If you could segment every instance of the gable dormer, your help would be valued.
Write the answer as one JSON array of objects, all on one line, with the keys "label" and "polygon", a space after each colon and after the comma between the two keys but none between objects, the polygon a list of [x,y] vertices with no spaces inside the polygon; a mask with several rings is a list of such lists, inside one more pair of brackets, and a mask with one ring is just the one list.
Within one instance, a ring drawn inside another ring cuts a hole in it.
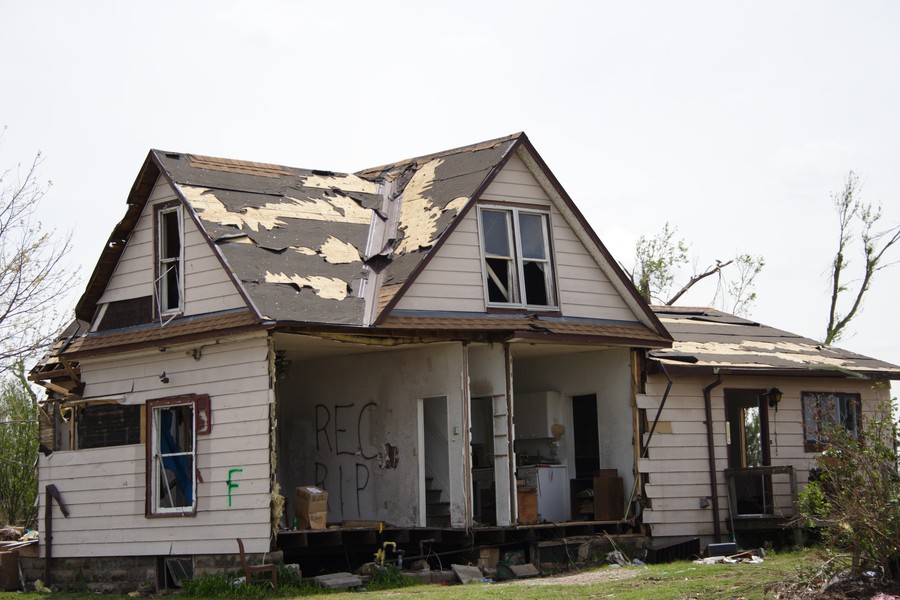
[{"label": "gable dormer", "polygon": [[658,330],[658,322],[638,297],[593,232],[523,136],[523,142],[518,145],[468,210],[463,211],[451,231],[432,252],[427,262],[392,308],[398,311],[432,311],[466,313],[502,313],[515,312],[642,323]]},{"label": "gable dormer", "polygon": [[[114,266],[109,273],[97,300],[91,321],[92,331],[104,331],[156,322],[163,325],[175,318],[195,316],[248,307],[235,284],[207,241],[207,237],[191,216],[190,209],[184,205],[165,175],[157,173],[145,201],[124,240],[111,240],[106,250],[121,249]],[[79,304],[79,309],[84,310],[90,287]],[[98,264],[99,268],[110,258],[105,255]],[[99,285],[96,270],[91,284]]]}]

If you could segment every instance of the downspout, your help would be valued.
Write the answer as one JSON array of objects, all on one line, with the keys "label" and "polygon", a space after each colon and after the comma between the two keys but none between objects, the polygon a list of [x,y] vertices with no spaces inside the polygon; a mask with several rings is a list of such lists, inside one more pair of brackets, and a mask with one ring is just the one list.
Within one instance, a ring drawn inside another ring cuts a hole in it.
[{"label": "downspout", "polygon": [[715,462],[715,452],[713,430],[713,422],[711,400],[711,391],[715,388],[722,384],[722,373],[717,369],[715,369],[717,380],[705,387],[703,391],[705,410],[708,451],[710,484],[711,486],[711,499],[713,518],[714,535],[717,543],[721,542],[721,530],[719,516],[719,508],[716,465]]}]

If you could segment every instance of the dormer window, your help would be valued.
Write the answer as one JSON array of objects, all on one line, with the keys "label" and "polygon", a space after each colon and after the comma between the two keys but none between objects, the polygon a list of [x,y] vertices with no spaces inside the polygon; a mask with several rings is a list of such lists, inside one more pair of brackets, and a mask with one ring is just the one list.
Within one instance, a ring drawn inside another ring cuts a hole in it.
[{"label": "dormer window", "polygon": [[180,313],[183,309],[183,235],[181,205],[161,207],[157,213],[157,273],[155,289],[158,311],[160,315]]},{"label": "dormer window", "polygon": [[479,210],[486,298],[488,306],[543,307],[555,307],[556,303],[549,233],[549,214],[518,208],[485,208]]}]

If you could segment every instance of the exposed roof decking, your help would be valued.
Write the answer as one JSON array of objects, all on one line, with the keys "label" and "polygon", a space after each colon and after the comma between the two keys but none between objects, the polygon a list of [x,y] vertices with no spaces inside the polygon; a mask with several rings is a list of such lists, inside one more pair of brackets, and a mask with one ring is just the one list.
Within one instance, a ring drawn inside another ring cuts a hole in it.
[{"label": "exposed roof decking", "polygon": [[[652,357],[663,359],[669,369],[685,369],[695,371],[708,371],[716,368],[732,372],[775,371],[815,374],[826,377],[829,373],[840,376],[875,376],[900,380],[900,367],[835,347],[825,346],[820,342],[709,308],[696,308],[657,306],[652,309],[675,339],[673,347],[669,350],[652,351]],[[685,359],[696,360],[688,363]]]}]

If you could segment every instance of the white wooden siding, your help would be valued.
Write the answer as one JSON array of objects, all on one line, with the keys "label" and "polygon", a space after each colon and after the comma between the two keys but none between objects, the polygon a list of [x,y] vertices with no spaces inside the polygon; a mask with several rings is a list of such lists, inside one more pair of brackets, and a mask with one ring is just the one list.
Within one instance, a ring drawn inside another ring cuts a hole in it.
[{"label": "white wooden siding", "polygon": [[[40,489],[51,483],[56,485],[71,514],[67,519],[54,509],[54,557],[91,556],[195,554],[236,552],[235,537],[243,537],[249,552],[264,552],[269,550],[271,486],[270,477],[269,418],[272,395],[269,386],[267,338],[263,333],[204,346],[200,360],[193,359],[190,346],[127,356],[82,361],[85,396],[124,395],[126,404],[140,404],[149,399],[192,393],[210,395],[212,432],[197,439],[196,466],[203,481],[197,484],[197,516],[190,517],[145,518],[145,446],[141,444],[85,450],[55,452],[49,457],[41,457],[39,465]],[[232,507],[228,507],[228,471],[233,468],[244,469],[231,478],[240,486],[232,490]],[[162,385],[158,375],[165,371],[171,383]]]},{"label": "white wooden siding", "polygon": [[[700,499],[711,495],[703,388],[713,382],[714,378],[683,377],[676,379],[659,419],[671,424],[671,433],[656,431],[651,439],[648,458],[639,459],[639,472],[650,475],[644,491],[652,506],[643,511],[644,522],[650,524],[654,537],[710,535],[714,534],[712,508],[700,509]],[[725,377],[721,385],[712,390],[713,433],[722,531],[727,531],[728,499],[724,469],[728,467],[728,450],[725,433],[724,389],[766,389],[776,386],[784,393],[777,412],[769,409],[772,466],[793,465],[801,487],[807,483],[810,468],[815,466],[816,453],[805,452],[804,445],[801,400],[801,391],[842,391],[862,394],[864,411],[872,412],[876,395],[869,382],[819,378],[775,378]],[[638,408],[645,409],[652,423],[665,388],[665,380],[657,375],[648,381],[646,394],[636,396]],[[776,513],[791,514],[789,480],[786,475],[774,475],[772,479]]]},{"label": "white wooden siding", "polygon": [[[203,236],[185,209],[183,213],[184,243],[184,255],[185,315],[195,315],[242,307],[246,305],[226,271],[211,250]],[[100,304],[153,295],[154,263],[154,238],[153,223],[154,205],[178,199],[175,192],[164,178],[159,177],[140,218],[126,243],[126,247],[100,300]]]},{"label": "white wooden siding", "polygon": [[[550,212],[552,225],[552,245],[554,249],[560,311],[566,316],[636,321],[635,316],[541,187],[523,161],[517,156],[513,156],[480,197],[484,202],[527,204]],[[476,210],[472,210],[462,220],[397,305],[397,309],[420,310],[447,310],[469,312],[485,312],[484,289]]]}]

